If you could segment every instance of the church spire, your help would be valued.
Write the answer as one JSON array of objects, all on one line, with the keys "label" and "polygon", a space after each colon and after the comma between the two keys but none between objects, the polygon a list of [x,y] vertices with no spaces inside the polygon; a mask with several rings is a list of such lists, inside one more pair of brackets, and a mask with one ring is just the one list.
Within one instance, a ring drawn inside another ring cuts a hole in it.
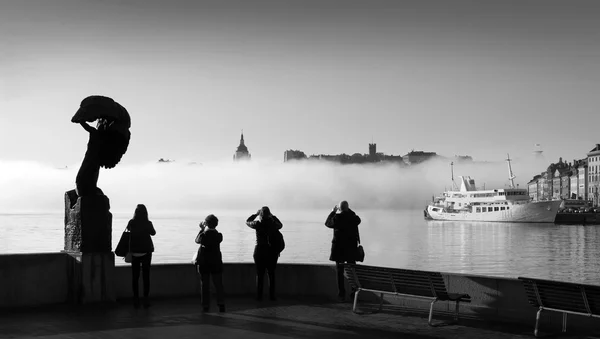
[{"label": "church spire", "polygon": [[243,129],[241,131],[241,136],[240,145],[244,145],[244,142]]}]

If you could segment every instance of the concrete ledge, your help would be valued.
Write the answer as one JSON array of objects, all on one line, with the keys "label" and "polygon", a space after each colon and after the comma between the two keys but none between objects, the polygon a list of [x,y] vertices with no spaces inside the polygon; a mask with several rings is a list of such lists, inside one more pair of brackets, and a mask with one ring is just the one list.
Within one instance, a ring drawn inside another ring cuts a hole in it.
[{"label": "concrete ledge", "polygon": [[68,256],[63,253],[33,253],[28,254],[0,255],[0,307],[5,308],[42,305],[46,304],[63,303],[67,300],[68,286],[69,285],[67,268]]},{"label": "concrete ledge", "polygon": [[[67,303],[72,299],[72,291],[74,287],[69,285],[69,255],[65,253],[46,253],[42,254],[26,254],[0,255],[0,309]],[[537,309],[528,304],[522,283],[514,278],[489,277],[476,275],[442,273],[449,292],[466,293],[471,296],[471,303],[460,303],[460,313],[464,317],[514,323],[526,324],[533,327]],[[337,296],[335,265],[300,264],[280,263],[277,267],[277,293],[281,296],[291,296],[296,298],[309,297],[330,300]],[[171,297],[200,296],[200,282],[194,266],[190,264],[153,264],[151,268],[151,282],[150,293],[151,297],[167,298]],[[255,266],[251,263],[225,263],[223,277],[226,296],[255,295]],[[112,272],[112,286],[116,299],[126,299],[132,297],[131,266],[116,266]],[[386,295],[384,299],[387,307],[427,312],[429,304],[428,300],[397,297]],[[540,327],[560,330],[562,314],[554,312],[543,312]],[[569,326],[584,328],[598,326],[599,320],[582,316],[569,315]],[[437,302],[433,314],[451,314],[454,310],[454,303],[446,302]],[[379,302],[378,296],[366,292],[361,294],[361,302]],[[140,293],[142,290],[142,283],[140,278]]]},{"label": "concrete ledge", "polygon": [[[337,294],[337,285],[334,265],[320,265],[279,263],[276,270],[277,295],[300,297],[304,296],[319,297],[333,299]],[[151,266],[150,283],[150,295],[157,297],[200,295],[200,279],[193,264],[155,264]],[[223,275],[224,288],[226,295],[254,295],[256,291],[255,279],[256,275],[254,264],[248,263],[225,263]],[[115,271],[115,289],[117,299],[130,298],[132,294],[131,266],[116,266]],[[268,293],[268,283],[263,292]],[[140,278],[140,293],[142,290],[142,283]]]}]

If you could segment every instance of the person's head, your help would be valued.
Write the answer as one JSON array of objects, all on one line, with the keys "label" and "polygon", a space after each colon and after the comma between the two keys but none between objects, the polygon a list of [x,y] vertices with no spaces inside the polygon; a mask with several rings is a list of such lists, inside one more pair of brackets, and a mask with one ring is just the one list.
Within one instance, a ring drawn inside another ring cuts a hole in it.
[{"label": "person's head", "polygon": [[270,217],[271,217],[271,213],[269,207],[265,206],[263,206],[260,210],[259,216],[263,219]]},{"label": "person's head", "polygon": [[344,200],[345,201],[341,201],[338,206],[339,207],[338,212],[340,213],[345,212],[349,210],[349,206],[348,202]]},{"label": "person's head", "polygon": [[134,212],[133,220],[138,220],[147,221],[148,219],[148,212],[146,206],[142,204],[138,204]]},{"label": "person's head", "polygon": [[215,215],[211,214],[205,218],[204,223],[209,229],[213,229],[217,227],[218,223],[218,219]]}]

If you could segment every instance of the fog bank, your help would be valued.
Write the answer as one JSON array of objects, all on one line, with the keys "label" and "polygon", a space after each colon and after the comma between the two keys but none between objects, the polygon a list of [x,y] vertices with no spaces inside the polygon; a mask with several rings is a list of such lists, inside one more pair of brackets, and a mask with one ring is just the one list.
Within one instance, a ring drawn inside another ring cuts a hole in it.
[{"label": "fog bank", "polygon": [[[329,208],[342,199],[349,200],[352,209],[421,209],[432,196],[452,187],[450,162],[433,160],[422,164],[406,167],[395,165],[344,165],[322,162],[298,162],[284,163],[276,162],[214,163],[199,165],[191,165],[175,162],[132,165],[122,165],[110,170],[102,169],[98,185],[110,199],[112,212],[131,212],[137,203],[144,203],[154,212],[172,212],[217,209],[254,210],[263,205],[268,205],[276,209],[296,209]],[[0,161],[0,213],[62,213],[64,206],[64,192],[73,188],[79,163],[65,170],[34,162]],[[459,184],[458,175],[469,175],[475,179],[478,187],[485,183],[487,189],[505,187],[508,183],[508,172],[506,163],[496,162],[492,163],[459,163],[454,166],[455,181]],[[535,174],[544,170],[544,164],[522,161],[512,161],[513,169],[522,188],[526,188],[525,183]]]}]

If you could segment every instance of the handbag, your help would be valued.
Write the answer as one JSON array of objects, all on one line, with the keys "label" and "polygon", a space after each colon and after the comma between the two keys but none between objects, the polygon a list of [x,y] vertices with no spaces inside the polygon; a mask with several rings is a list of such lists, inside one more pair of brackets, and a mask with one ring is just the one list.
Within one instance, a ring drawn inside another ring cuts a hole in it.
[{"label": "handbag", "polygon": [[365,253],[363,248],[362,245],[359,244],[356,249],[356,261],[359,262],[363,262],[365,257]]},{"label": "handbag", "polygon": [[121,237],[116,247],[114,252],[116,256],[123,257],[125,258],[129,252],[130,244],[130,233],[126,228],[123,232]]}]

